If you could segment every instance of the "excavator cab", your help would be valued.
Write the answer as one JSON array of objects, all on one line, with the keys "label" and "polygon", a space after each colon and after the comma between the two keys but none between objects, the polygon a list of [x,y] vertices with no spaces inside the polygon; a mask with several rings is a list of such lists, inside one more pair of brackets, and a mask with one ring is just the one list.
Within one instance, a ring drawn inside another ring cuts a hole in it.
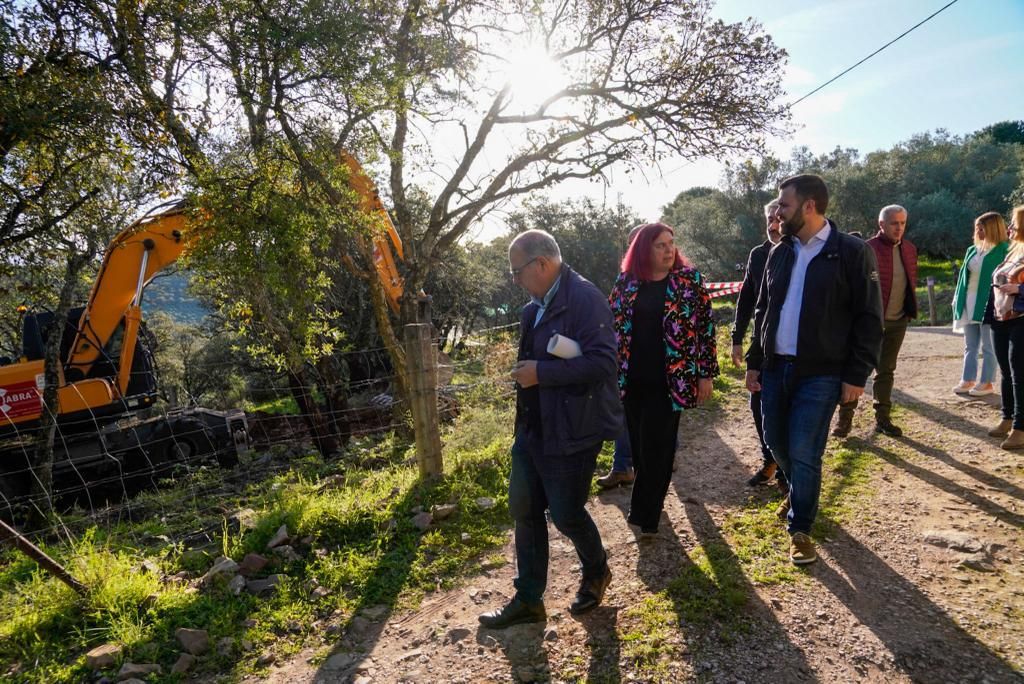
[{"label": "excavator cab", "polygon": [[[159,392],[153,359],[153,340],[144,323],[140,321],[136,344],[132,351],[130,374],[123,394],[117,401],[91,406],[85,412],[63,413],[57,419],[63,430],[73,433],[76,425],[88,430],[117,419],[127,411],[142,408],[155,402]],[[76,307],[69,311],[59,353],[62,365],[65,386],[87,379],[102,379],[114,384],[119,378],[125,327],[124,319],[114,329],[103,346],[97,359],[90,364],[86,372],[69,358],[78,333],[85,307]],[[51,311],[27,312],[23,317],[21,363],[44,361],[46,347],[54,315]],[[14,425],[0,423],[0,435],[16,430]],[[21,431],[32,427],[34,421],[16,426]]]},{"label": "excavator cab", "polygon": [[[22,356],[24,360],[29,361],[43,360],[45,356],[45,350],[54,313],[48,311],[26,313],[22,321]],[[79,307],[69,310],[61,346],[59,358],[66,360],[70,352],[84,308]]]}]

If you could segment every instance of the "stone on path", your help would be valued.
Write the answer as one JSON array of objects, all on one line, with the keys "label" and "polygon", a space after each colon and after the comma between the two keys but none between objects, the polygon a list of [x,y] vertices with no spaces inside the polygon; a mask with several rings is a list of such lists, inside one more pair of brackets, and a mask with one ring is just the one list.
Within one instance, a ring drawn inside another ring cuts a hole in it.
[{"label": "stone on path", "polygon": [[122,681],[133,678],[141,678],[152,673],[162,673],[162,669],[159,664],[149,663],[136,663],[126,662],[118,672],[118,681]]},{"label": "stone on path", "polygon": [[197,661],[196,657],[188,653],[181,653],[178,659],[172,667],[171,671],[172,674],[181,674],[186,673],[194,666]]},{"label": "stone on path", "polygon": [[193,655],[199,655],[207,651],[209,647],[209,638],[206,630],[185,628],[178,628],[175,632],[175,636],[178,641],[186,652]]},{"label": "stone on path", "polygon": [[968,553],[976,553],[984,550],[984,546],[980,540],[966,533],[953,530],[930,530],[925,532],[924,537],[924,542],[937,546],[951,549]]},{"label": "stone on path", "polygon": [[86,664],[90,669],[95,670],[102,669],[113,665],[122,653],[122,648],[120,645],[108,643],[92,649],[85,656],[86,660]]},{"label": "stone on path", "polygon": [[285,543],[289,539],[289,535],[287,525],[282,525],[268,542],[266,546],[268,550],[272,549]]},{"label": "stone on path", "polygon": [[412,517],[412,522],[415,527],[421,531],[425,531],[429,529],[433,521],[433,517],[431,513],[427,512],[421,512]]},{"label": "stone on path", "polygon": [[239,565],[238,572],[242,575],[247,577],[256,573],[263,569],[269,563],[268,559],[258,554],[252,553],[247,553]]},{"label": "stone on path", "polygon": [[207,583],[217,576],[223,574],[233,574],[237,572],[239,568],[238,564],[233,560],[224,556],[217,558],[214,564],[202,579],[202,583]]}]

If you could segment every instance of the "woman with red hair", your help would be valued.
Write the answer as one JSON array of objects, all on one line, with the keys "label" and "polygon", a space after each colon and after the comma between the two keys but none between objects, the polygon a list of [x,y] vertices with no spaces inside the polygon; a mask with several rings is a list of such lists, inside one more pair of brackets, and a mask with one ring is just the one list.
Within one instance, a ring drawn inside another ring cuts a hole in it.
[{"label": "woman with red hair", "polygon": [[713,379],[718,373],[715,332],[709,297],[701,276],[674,245],[674,230],[664,223],[651,223],[642,227],[622,260],[621,269],[610,296],[618,344],[619,386],[624,405],[632,451],[635,474],[628,522],[640,528],[642,537],[655,536],[671,476],[680,412],[710,398]]}]

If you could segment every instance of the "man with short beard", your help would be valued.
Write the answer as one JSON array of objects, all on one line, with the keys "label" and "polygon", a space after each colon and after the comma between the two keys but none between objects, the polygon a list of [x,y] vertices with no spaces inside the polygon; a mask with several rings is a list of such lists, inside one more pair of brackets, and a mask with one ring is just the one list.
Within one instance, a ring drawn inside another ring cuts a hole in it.
[{"label": "man with short beard", "polygon": [[755,326],[747,360],[746,387],[751,392],[761,391],[764,434],[773,456],[790,483],[789,495],[778,511],[786,517],[791,538],[790,559],[796,565],[812,563],[818,558],[810,533],[817,512],[820,493],[822,459],[833,414],[839,402],[857,400],[877,363],[882,336],[882,308],[876,259],[872,249],[862,241],[841,233],[825,216],[829,198],[826,185],[819,176],[804,174],[785,179],[780,185],[777,213],[782,220],[783,239],[770,252],[755,312]]}]

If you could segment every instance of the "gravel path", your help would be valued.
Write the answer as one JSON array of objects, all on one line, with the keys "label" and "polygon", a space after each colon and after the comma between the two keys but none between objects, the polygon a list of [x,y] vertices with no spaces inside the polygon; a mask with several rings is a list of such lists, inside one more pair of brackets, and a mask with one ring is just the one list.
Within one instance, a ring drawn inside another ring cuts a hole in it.
[{"label": "gravel path", "polygon": [[[388,682],[627,681],[796,682],[804,681],[935,682],[1024,682],[1024,454],[1003,451],[984,432],[999,419],[997,398],[963,399],[949,393],[959,376],[962,339],[943,330],[917,328],[908,334],[896,373],[896,421],[906,429],[903,439],[875,435],[867,401],[858,414],[853,435],[843,445],[830,441],[830,459],[842,448],[868,454],[871,465],[864,495],[849,494],[849,513],[833,523],[819,543],[819,562],[795,573],[795,581],[761,584],[752,580],[746,549],[734,549],[725,528],[757,504],[768,508],[772,491],[751,492],[742,484],[758,461],[756,439],[742,393],[729,397],[717,409],[689,411],[682,422],[678,463],[659,540],[638,543],[624,520],[629,494],[624,488],[593,499],[590,506],[610,550],[614,578],[604,606],[579,620],[566,611],[578,580],[575,553],[553,529],[547,626],[519,626],[500,632],[478,629],[476,615],[508,600],[513,572],[511,543],[503,551],[508,562],[454,590],[428,596],[415,613],[395,614],[372,610],[345,626],[342,638],[328,638],[329,656],[313,649],[273,668],[258,679],[274,682]],[[736,610],[742,630],[720,630],[718,622],[687,621],[686,606],[669,605],[662,612],[637,610],[646,600],[658,597],[681,575],[713,588],[731,576],[747,598]],[[654,644],[658,668],[642,667],[633,640],[646,632]],[[708,547],[720,550],[710,564],[694,564]],[[661,638],[652,638],[661,617],[672,623]],[[784,541],[778,541],[767,553],[785,554]],[[833,487],[833,497],[845,497],[841,485]]]}]

